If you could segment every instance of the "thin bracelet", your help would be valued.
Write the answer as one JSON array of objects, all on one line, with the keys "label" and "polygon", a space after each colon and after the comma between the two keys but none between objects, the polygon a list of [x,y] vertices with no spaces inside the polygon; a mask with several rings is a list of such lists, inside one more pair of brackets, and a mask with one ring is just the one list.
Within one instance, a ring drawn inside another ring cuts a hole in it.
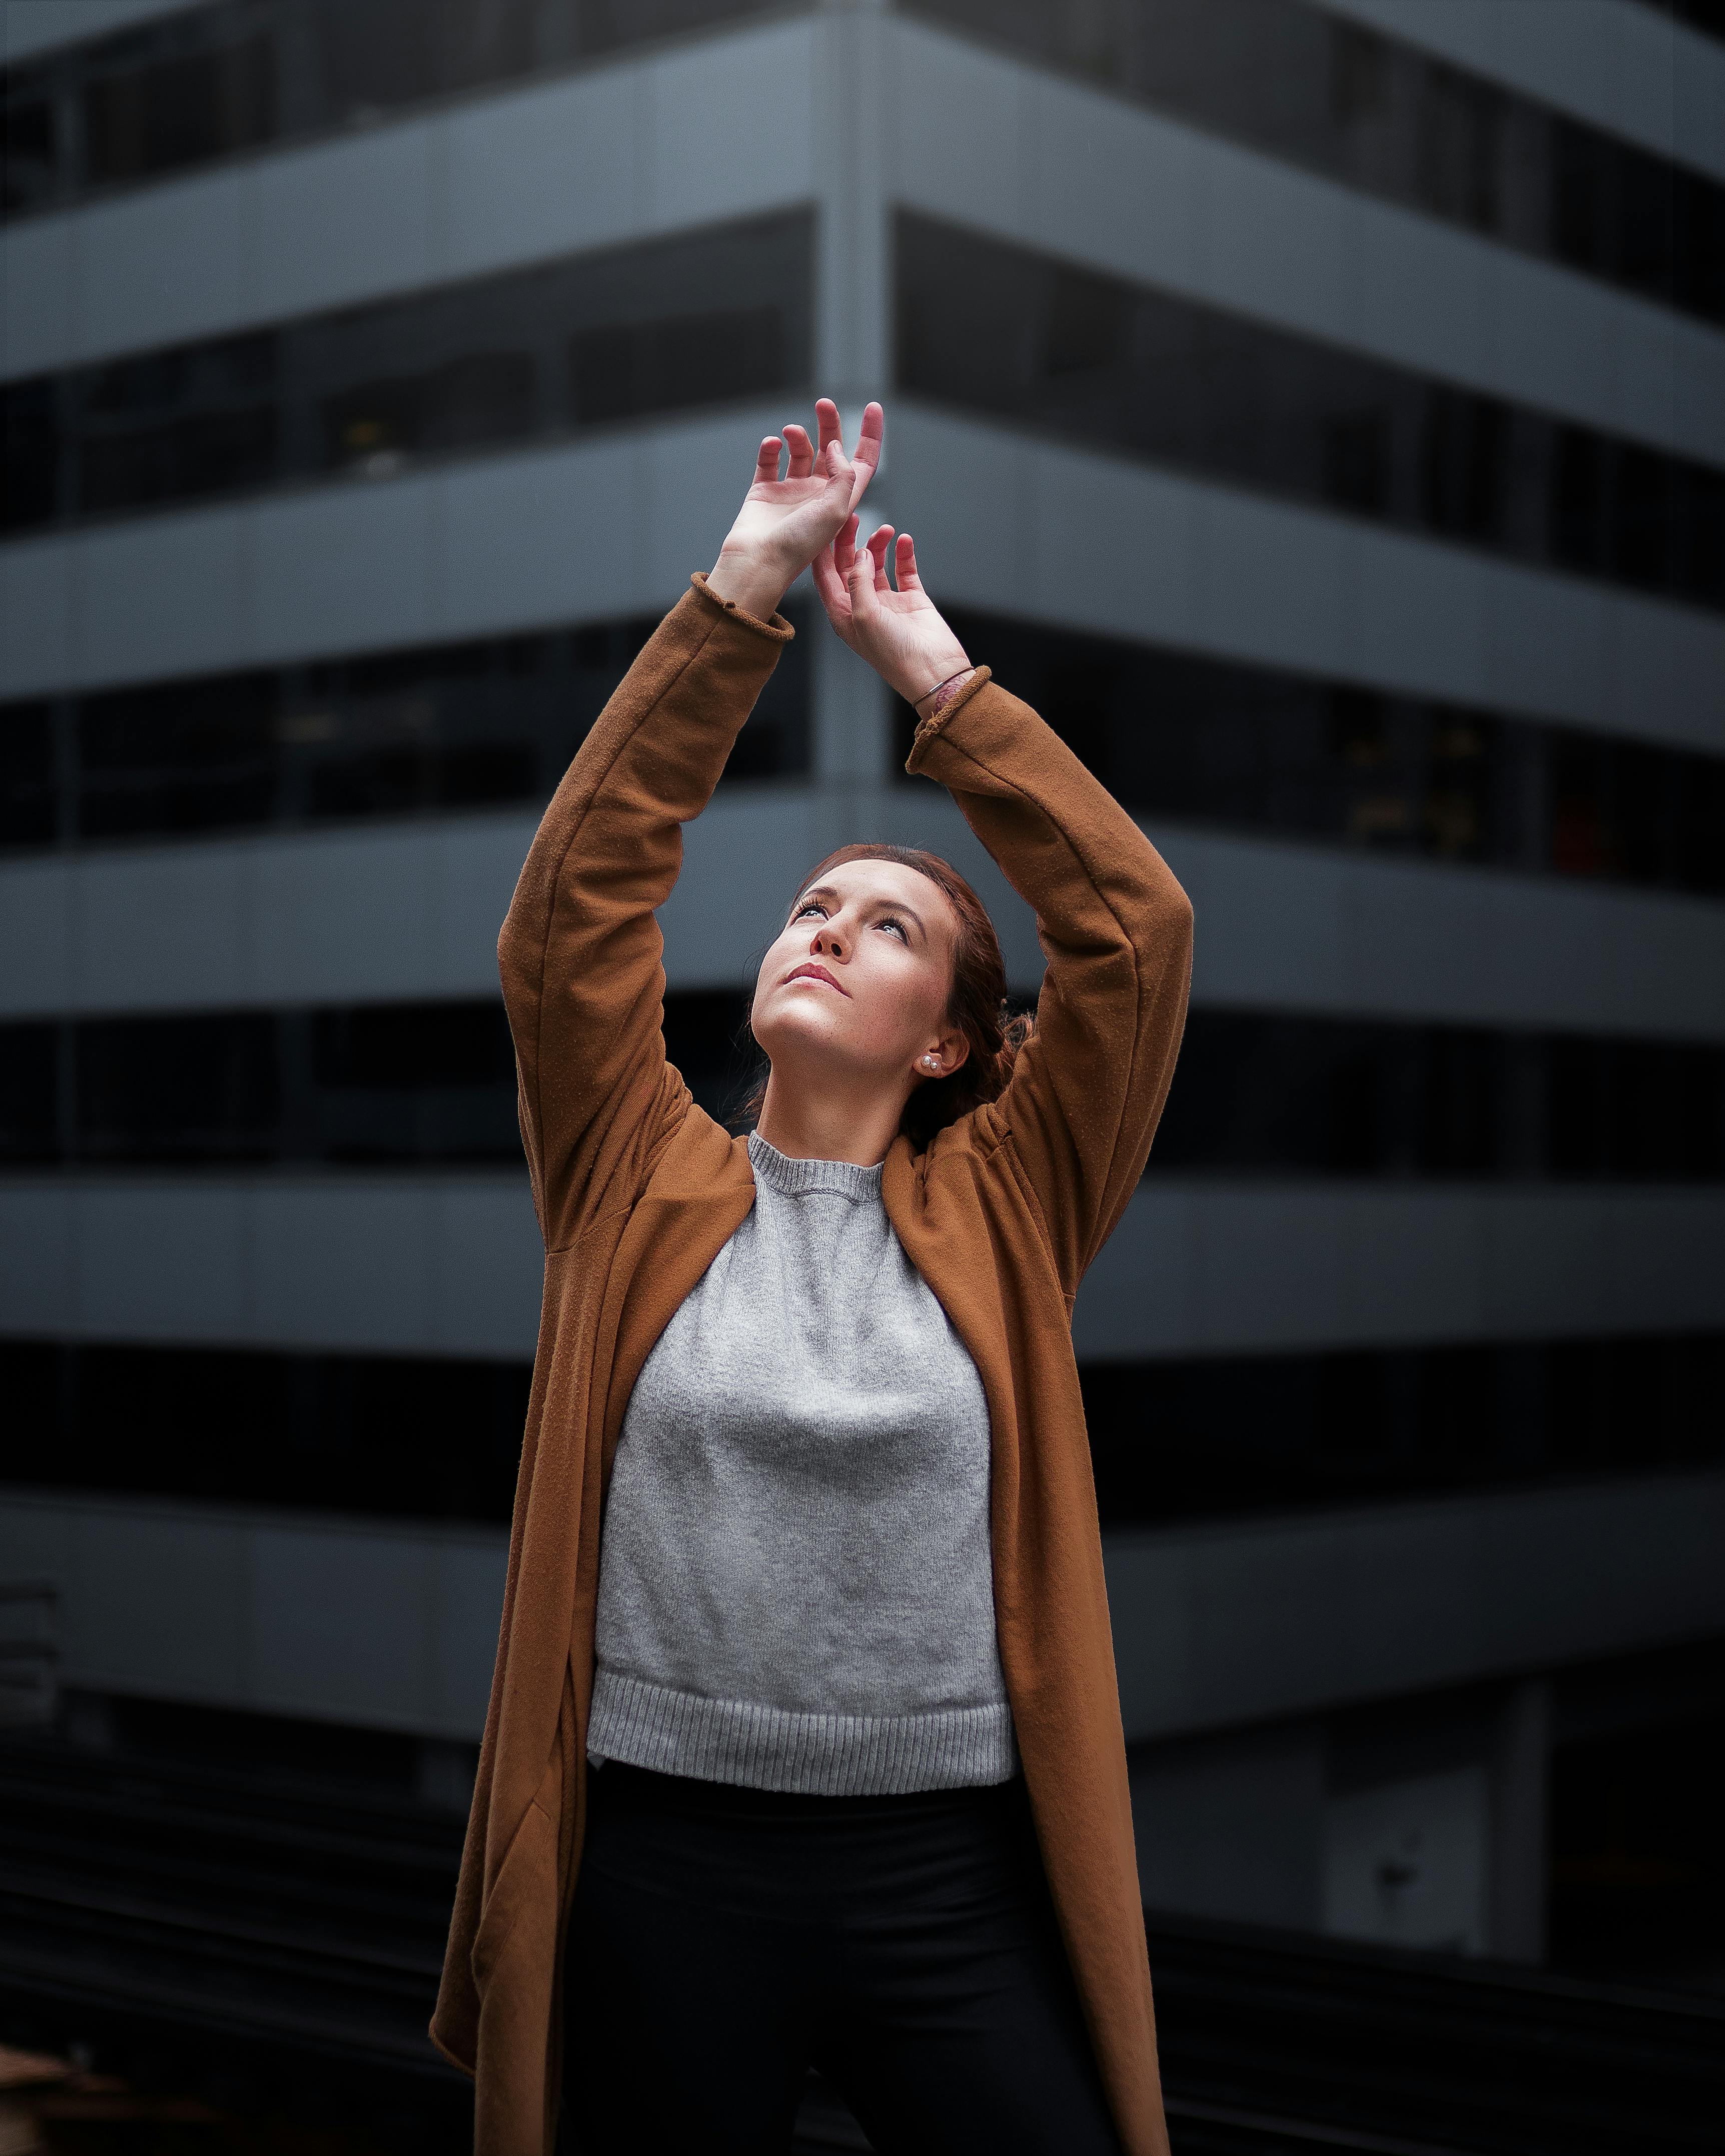
[{"label": "thin bracelet", "polygon": [[[926,718],[932,718],[951,696],[945,692],[957,693],[954,684],[960,684],[975,673],[974,665],[968,665],[938,684],[916,701],[913,708]],[[935,700],[931,709],[926,713],[922,712],[923,705],[931,703],[931,700]]]}]

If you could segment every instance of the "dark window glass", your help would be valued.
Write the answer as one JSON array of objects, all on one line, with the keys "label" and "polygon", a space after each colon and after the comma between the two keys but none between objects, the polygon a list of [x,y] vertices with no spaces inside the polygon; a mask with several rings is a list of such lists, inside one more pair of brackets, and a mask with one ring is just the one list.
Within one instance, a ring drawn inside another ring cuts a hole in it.
[{"label": "dark window glass", "polygon": [[191,53],[99,74],[82,91],[85,170],[91,184],[138,180],[200,164],[267,141],[275,133],[275,49],[269,37],[257,36],[210,51]]},{"label": "dark window glass", "polygon": [[1330,505],[1533,561],[1550,561],[1712,607],[1725,605],[1725,475],[1320,343],[906,213],[896,221],[898,379],[901,387],[942,403],[1285,496]]},{"label": "dark window glass", "polygon": [[502,275],[249,334],[148,353],[8,387],[4,392],[7,528],[39,526],[60,515],[107,515],[247,491],[340,470],[383,476],[418,454],[450,454],[691,407],[718,405],[805,385],[810,361],[813,230],[808,213],[793,213]]},{"label": "dark window glass", "polygon": [[[54,707],[39,700],[0,706],[0,845],[49,844],[59,832],[87,840],[537,803],[548,798],[590,726],[657,624],[650,616],[579,629],[429,647],[270,671],[203,677],[90,694],[64,706],[70,752],[67,780],[57,773]],[[801,636],[787,646],[731,753],[725,782],[772,780],[806,773],[809,755],[809,639]],[[790,618],[803,621],[801,603],[791,602]]]},{"label": "dark window glass", "polygon": [[1489,233],[1497,229],[1500,221],[1498,185],[1502,99],[1482,83],[1441,64],[1432,63],[1425,69],[1419,121],[1417,191],[1421,204],[1441,216]]},{"label": "dark window glass", "polygon": [[279,355],[276,333],[264,331],[114,362],[73,377],[73,392],[81,414],[77,446],[80,507],[93,514],[252,490],[268,485],[276,474],[278,416],[274,394]]},{"label": "dark window glass", "polygon": [[[1655,884],[1712,895],[1725,891],[1725,758],[1627,742],[1127,642],[1044,629],[956,607],[950,613],[959,637],[1043,716],[1126,806],[1147,815],[1278,831],[1383,850]],[[915,714],[899,707],[899,752],[908,754]]]},{"label": "dark window glass", "polygon": [[280,1074],[275,1020],[270,1015],[247,1014],[213,1017],[92,1021],[76,1028],[78,1152],[87,1159],[218,1161],[268,1156],[280,1118]]},{"label": "dark window glass", "polygon": [[569,351],[572,411],[577,424],[593,424],[776,391],[788,387],[788,338],[783,310],[763,306],[587,331],[573,339]]},{"label": "dark window glass", "polygon": [[[1702,1045],[1199,1009],[1194,1011],[1149,1168],[1151,1174],[1706,1182],[1725,1178],[1725,1050]],[[13,1122],[59,1158],[200,1161],[521,1162],[513,1048],[501,1004],[487,999],[104,1021],[8,1029],[29,1076]],[[722,1121],[738,1117],[762,1062],[748,1034],[747,990],[672,993],[663,1011],[667,1053],[701,1105]],[[75,1125],[59,1129],[52,1072],[77,1071]]]},{"label": "dark window glass", "polygon": [[320,1086],[393,1091],[426,1086],[513,1083],[516,1065],[502,1007],[488,1004],[406,1004],[321,1011],[315,1018],[313,1070]]},{"label": "dark window glass", "polygon": [[5,468],[3,486],[0,488],[0,530],[19,531],[52,522],[58,510],[62,442],[57,382],[49,379],[18,382],[0,388],[0,426],[3,426]]},{"label": "dark window glass", "polygon": [[1198,1010],[1193,1012],[1151,1164],[1152,1172],[1491,1178],[1547,1175],[1594,1180],[1716,1180],[1725,1174],[1725,1052],[1701,1046]]},{"label": "dark window glass", "polygon": [[361,1514],[479,1521],[508,1520],[531,1375],[527,1363],[123,1347],[76,1347],[11,1341],[0,1342],[0,1388],[9,1403],[7,1469],[8,1481]]},{"label": "dark window glass", "polygon": [[1317,1507],[1445,1490],[1712,1466],[1725,1455],[1725,1336],[1716,1333],[1094,1365],[1081,1372],[1100,1510],[1105,1528],[1289,1507]]},{"label": "dark window glass", "polygon": [[[1100,1510],[1107,1528],[1296,1507],[1326,1507],[1421,1493],[1714,1466],[1725,1450],[1725,1336],[1714,1333],[1096,1365],[1081,1372]],[[0,1341],[0,1392],[9,1405],[7,1476],[14,1482],[362,1514],[507,1522],[531,1381],[529,1363]]]},{"label": "dark window glass", "polygon": [[1707,35],[1725,39],[1725,0],[1643,0],[1643,3],[1650,5],[1675,17],[1690,27]]},{"label": "dark window glass", "polygon": [[1333,178],[1716,320],[1725,314],[1725,269],[1717,242],[1725,192],[1717,182],[1657,157],[1419,50],[1298,0],[900,0],[906,12],[1052,66]]},{"label": "dark window glass", "polygon": [[51,202],[54,197],[57,160],[57,134],[54,104],[46,95],[31,95],[28,85],[20,82],[0,107],[0,125],[3,125],[3,143],[0,143],[0,208],[8,214]]},{"label": "dark window glass", "polygon": [[[214,3],[172,10],[160,20],[71,47],[43,61],[0,72],[0,97],[7,136],[4,207],[9,214],[208,164],[272,141],[295,141],[382,120],[434,99],[515,81],[683,33],[706,31],[774,9],[773,0],[214,0]],[[57,100],[76,108],[77,126],[62,131],[54,125]]]},{"label": "dark window glass", "polygon": [[64,1156],[59,1124],[59,1056],[64,1029],[51,1022],[0,1024],[0,1160],[14,1163],[47,1162]]},{"label": "dark window glass", "polygon": [[1509,414],[1497,400],[1451,390],[1435,389],[1428,393],[1423,449],[1424,523],[1434,531],[1480,541],[1492,541],[1501,536],[1507,490]]},{"label": "dark window glass", "polygon": [[35,701],[0,707],[0,844],[35,847],[50,843],[56,834],[57,808],[54,706],[46,701]]},{"label": "dark window glass", "polygon": [[82,700],[77,722],[80,782],[77,828],[87,838],[103,838],[211,829],[267,820],[277,781],[277,680],[270,674],[255,674],[100,694]]}]

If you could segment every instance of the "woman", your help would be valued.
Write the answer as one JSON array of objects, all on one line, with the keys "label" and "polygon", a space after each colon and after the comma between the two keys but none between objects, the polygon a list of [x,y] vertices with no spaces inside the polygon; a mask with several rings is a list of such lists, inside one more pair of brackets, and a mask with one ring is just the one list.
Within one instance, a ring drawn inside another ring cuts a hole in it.
[{"label": "woman", "polygon": [[[716,565],[666,617],[575,757],[530,852],[499,946],[547,1279],[491,1702],[434,2037],[475,2080],[483,2156],[542,2156],[555,2140],[560,2092],[578,2148],[599,2152],[782,2150],[808,2063],[836,2079],[880,2150],[1166,2151],[1097,1518],[1069,1319],[1078,1283],[1134,1190],[1170,1078],[1186,1008],[1191,911],[1171,875],[1128,818],[1031,711],[976,670],[919,585],[911,540],[882,531],[859,550],[854,511],[879,458],[882,415],[871,404],[852,461],[824,399],[814,445],[799,427],[762,443],[753,484]],[[790,629],[776,607],[809,563],[832,625],[920,714],[909,767],[939,780],[1037,917],[1048,966],[1033,1030],[1002,1029],[999,947],[968,886],[943,863],[891,849],[844,849],[800,887],[757,981],[752,1024],[771,1066],[752,1137],[733,1139],[698,1110],[663,1052],[661,942],[654,915],[676,880],[682,822],[700,813]]]}]

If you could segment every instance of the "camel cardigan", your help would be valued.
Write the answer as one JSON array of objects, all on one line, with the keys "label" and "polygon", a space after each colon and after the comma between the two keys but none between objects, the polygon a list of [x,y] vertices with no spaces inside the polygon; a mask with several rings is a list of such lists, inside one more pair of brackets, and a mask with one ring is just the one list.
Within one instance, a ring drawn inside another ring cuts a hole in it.
[{"label": "camel cardigan", "polygon": [[[562,1947],[582,1845],[602,1512],[610,1463],[634,1383],[660,1332],[751,1209],[755,1190],[747,1148],[698,1109],[663,1051],[661,937],[655,915],[678,876],[682,824],[706,807],[734,740],[792,632],[716,599],[699,577],[649,642],[583,743],[543,817],[499,941],[504,993],[516,1050],[521,1126],[547,1258],[537,1353],[524,1435],[495,1676],[433,2035],[443,2053],[475,2076],[479,2156],[549,2156],[562,2085],[609,2064],[562,2053]],[[1151,1994],[1095,1495],[1069,1319],[1076,1287],[1137,1185],[1181,1040],[1189,982],[1192,913],[1182,890],[1137,826],[1040,720],[983,670],[917,732],[907,767],[942,783],[1012,884],[1035,910],[1047,967],[1034,1033],[1003,1096],[942,1132],[925,1152],[897,1138],[883,1164],[882,1199],[896,1233],[976,1362],[990,1411],[992,1559],[999,1650],[1045,1866],[1104,2082],[1127,2156],[1166,2156]]]}]

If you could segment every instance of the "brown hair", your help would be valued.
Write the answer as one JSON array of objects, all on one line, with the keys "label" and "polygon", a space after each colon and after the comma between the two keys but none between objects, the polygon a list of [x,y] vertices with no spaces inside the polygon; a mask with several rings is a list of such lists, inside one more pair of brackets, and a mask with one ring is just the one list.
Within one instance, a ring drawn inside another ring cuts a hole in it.
[{"label": "brown hair", "polygon": [[[988,913],[967,880],[943,858],[925,850],[884,843],[863,842],[841,847],[819,863],[797,886],[800,895],[838,865],[860,860],[884,860],[907,867],[932,882],[951,902],[958,926],[947,1020],[963,1034],[969,1051],[966,1060],[948,1077],[922,1081],[913,1087],[901,1117],[901,1132],[919,1149],[927,1147],[937,1132],[1004,1092],[1019,1051],[1034,1028],[1031,1014],[1013,1015],[1006,1001],[1004,967],[998,937]],[[735,1120],[752,1124],[757,1119],[766,1096],[766,1072],[753,1085]]]}]

